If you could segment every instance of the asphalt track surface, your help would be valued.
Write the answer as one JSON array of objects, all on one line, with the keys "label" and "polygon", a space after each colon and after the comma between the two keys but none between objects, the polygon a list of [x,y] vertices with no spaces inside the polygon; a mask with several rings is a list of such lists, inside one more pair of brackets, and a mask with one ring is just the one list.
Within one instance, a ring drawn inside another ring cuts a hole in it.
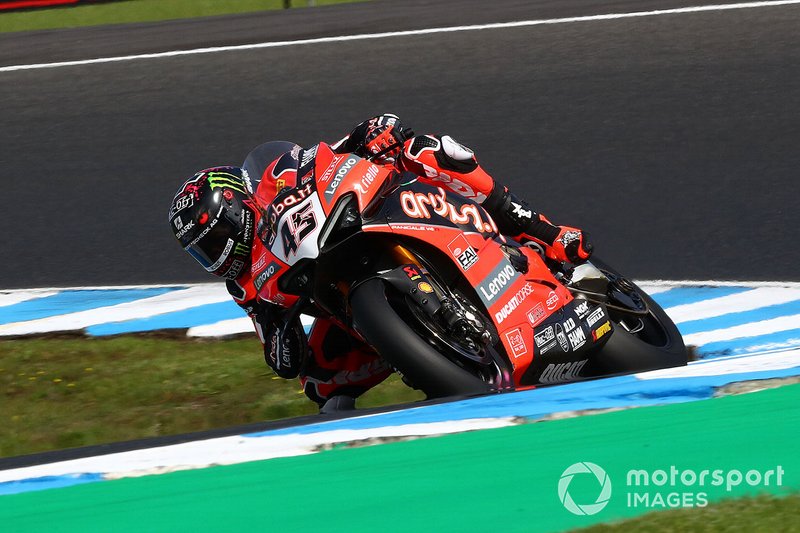
[{"label": "asphalt track surface", "polygon": [[[181,181],[200,167],[241,162],[250,148],[268,139],[288,139],[303,144],[336,139],[362,119],[385,110],[397,113],[418,132],[446,132],[475,149],[485,168],[555,221],[588,229],[601,257],[635,278],[774,280],[800,280],[797,243],[800,154],[800,4],[754,8],[312,44],[88,65],[0,72],[0,162],[4,223],[0,238],[0,288],[188,282],[212,280],[176,245],[166,222],[167,206]],[[367,3],[176,22],[0,35],[0,67],[214,46],[498,22],[569,17],[703,5],[702,1],[607,2],[480,0],[377,0]]]}]

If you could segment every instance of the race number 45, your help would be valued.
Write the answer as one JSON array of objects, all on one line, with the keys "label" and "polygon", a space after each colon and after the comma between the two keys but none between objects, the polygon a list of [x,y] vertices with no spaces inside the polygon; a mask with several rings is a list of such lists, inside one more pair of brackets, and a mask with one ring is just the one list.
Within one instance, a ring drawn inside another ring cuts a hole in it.
[{"label": "race number 45", "polygon": [[315,230],[317,223],[312,204],[308,203],[305,207],[290,215],[286,223],[282,229],[282,238],[284,247],[284,251],[287,257],[291,254],[296,254],[299,247],[305,238]]}]

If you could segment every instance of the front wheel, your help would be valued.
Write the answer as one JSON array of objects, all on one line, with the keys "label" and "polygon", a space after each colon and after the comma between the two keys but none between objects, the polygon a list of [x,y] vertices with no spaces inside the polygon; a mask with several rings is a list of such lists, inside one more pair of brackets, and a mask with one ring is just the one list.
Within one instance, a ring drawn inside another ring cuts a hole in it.
[{"label": "front wheel", "polygon": [[450,361],[416,333],[395,310],[390,303],[386,291],[390,290],[382,280],[375,278],[363,283],[354,289],[350,298],[353,326],[378,353],[416,388],[422,391],[430,398],[460,395],[477,395],[492,392],[490,385],[469,372]]},{"label": "front wheel", "polygon": [[653,299],[634,283],[618,274],[614,269],[594,258],[592,262],[609,280],[609,300],[606,304],[611,320],[616,324],[611,337],[593,362],[593,370],[598,375],[603,375],[636,372],[687,365],[688,355],[682,336],[673,321]]}]

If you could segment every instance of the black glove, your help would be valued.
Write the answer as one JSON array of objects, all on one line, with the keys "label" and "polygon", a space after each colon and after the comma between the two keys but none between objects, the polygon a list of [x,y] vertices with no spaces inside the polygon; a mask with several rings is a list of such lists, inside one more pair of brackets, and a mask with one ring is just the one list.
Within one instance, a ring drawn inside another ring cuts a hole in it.
[{"label": "black glove", "polygon": [[287,379],[291,379],[297,377],[302,367],[307,349],[307,338],[301,322],[299,318],[295,318],[289,322],[278,321],[265,330],[264,354],[266,363],[273,369],[278,376]]},{"label": "black glove", "polygon": [[257,327],[261,334],[264,347],[265,362],[282,378],[291,379],[297,376],[302,368],[307,350],[307,338],[298,314],[266,301],[252,302],[247,311],[257,324]]},{"label": "black glove", "polygon": [[401,152],[404,142],[414,136],[413,130],[404,126],[397,115],[387,113],[370,119],[361,123],[353,130],[344,146],[347,150],[378,163],[393,162]]}]

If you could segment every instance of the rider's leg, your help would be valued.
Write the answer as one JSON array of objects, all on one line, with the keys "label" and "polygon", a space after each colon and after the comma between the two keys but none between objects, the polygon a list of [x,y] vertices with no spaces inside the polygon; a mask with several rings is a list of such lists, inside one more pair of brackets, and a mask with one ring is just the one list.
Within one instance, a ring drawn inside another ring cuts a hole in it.
[{"label": "rider's leg", "polygon": [[[557,240],[565,228],[553,224],[542,215],[535,212],[522,200],[518,198],[504,186],[494,180],[478,163],[473,151],[457,142],[447,135],[422,135],[406,140],[399,164],[402,168],[440,184],[453,191],[481,203],[495,221],[501,233],[521,242],[535,241],[543,246],[548,256],[560,259]],[[585,254],[581,258],[585,259],[589,254]]]},{"label": "rider's leg", "polygon": [[[300,377],[301,384],[306,395],[313,401],[329,410],[329,405],[337,411],[352,405],[349,399],[355,399],[387,378],[393,371],[390,366],[381,359],[365,344],[354,338],[330,320],[317,319],[309,335],[309,355]],[[342,396],[347,398],[329,402],[333,397]]]}]

